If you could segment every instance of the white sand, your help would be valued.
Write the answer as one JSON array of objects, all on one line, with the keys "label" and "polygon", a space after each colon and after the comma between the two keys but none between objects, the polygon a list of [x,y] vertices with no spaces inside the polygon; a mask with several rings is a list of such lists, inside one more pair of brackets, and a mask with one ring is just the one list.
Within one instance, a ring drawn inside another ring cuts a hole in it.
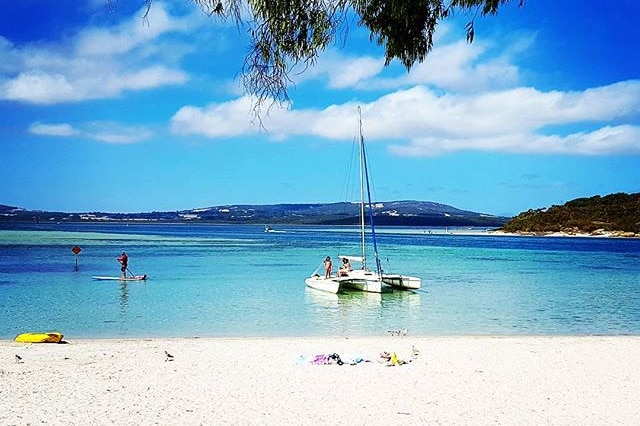
[{"label": "white sand", "polygon": [[[461,425],[587,425],[640,424],[640,337],[409,337],[355,338],[182,339],[118,340],[69,340],[69,344],[22,344],[0,341],[0,425],[56,424],[207,425],[233,424],[238,425],[422,425],[426,424]],[[328,354],[335,352],[345,358],[351,355],[377,360],[357,365],[313,365],[301,362],[300,355]],[[408,359],[412,345],[421,351],[416,360],[408,364],[390,367],[377,363],[380,351],[395,351]],[[166,361],[165,350],[174,355],[174,361]],[[15,362],[16,353],[23,358],[21,363]]]}]

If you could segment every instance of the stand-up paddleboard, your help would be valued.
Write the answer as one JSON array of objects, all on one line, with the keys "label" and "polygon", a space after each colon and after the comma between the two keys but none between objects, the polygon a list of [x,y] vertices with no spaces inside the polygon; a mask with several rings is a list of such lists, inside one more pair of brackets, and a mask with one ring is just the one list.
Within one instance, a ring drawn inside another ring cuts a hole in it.
[{"label": "stand-up paddleboard", "polygon": [[98,276],[93,276],[92,279],[97,280],[105,280],[126,281],[143,281],[147,279],[147,275],[146,274],[144,275],[134,276],[125,278],[121,277]]},{"label": "stand-up paddleboard", "polygon": [[58,332],[49,332],[45,333],[23,333],[16,336],[15,339],[16,342],[33,343],[58,343],[63,339],[63,334]]}]

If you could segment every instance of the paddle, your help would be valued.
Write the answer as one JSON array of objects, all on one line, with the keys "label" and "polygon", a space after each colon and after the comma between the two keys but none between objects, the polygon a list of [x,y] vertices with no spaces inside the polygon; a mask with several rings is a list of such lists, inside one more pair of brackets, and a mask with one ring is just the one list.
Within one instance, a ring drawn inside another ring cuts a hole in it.
[{"label": "paddle", "polygon": [[131,272],[127,267],[126,270],[130,273],[132,278],[134,278],[136,275]]}]

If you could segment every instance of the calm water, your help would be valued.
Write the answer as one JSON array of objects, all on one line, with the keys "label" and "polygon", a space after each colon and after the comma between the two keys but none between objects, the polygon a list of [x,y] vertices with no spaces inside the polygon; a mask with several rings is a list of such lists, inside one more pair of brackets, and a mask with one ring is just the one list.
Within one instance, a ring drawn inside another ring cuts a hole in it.
[{"label": "calm water", "polygon": [[[8,339],[21,332],[59,330],[69,338],[167,336],[238,336],[387,335],[387,331],[407,328],[411,335],[468,334],[500,335],[509,334],[640,334],[640,240],[575,238],[471,236],[445,235],[442,230],[402,229],[380,229],[379,242],[384,269],[423,277],[422,291],[382,294],[352,293],[341,295],[326,294],[305,288],[304,279],[318,267],[325,255],[356,254],[358,235],[353,228],[276,227],[281,233],[264,233],[262,226],[175,225],[37,225],[0,229],[0,338]],[[148,282],[93,281],[92,275],[119,275],[117,257],[124,249],[130,255],[129,269],[136,274],[149,274]],[[75,244],[82,248],[77,271],[71,249]]]}]

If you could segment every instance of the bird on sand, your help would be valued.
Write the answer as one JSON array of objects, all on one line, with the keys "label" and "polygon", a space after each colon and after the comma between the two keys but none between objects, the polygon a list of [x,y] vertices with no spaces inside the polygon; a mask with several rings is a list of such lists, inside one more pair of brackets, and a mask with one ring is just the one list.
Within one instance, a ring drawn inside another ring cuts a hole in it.
[{"label": "bird on sand", "polygon": [[17,363],[21,363],[22,361],[22,357],[20,355],[16,354],[15,357],[16,364]]},{"label": "bird on sand", "polygon": [[165,352],[166,357],[165,361],[172,361],[174,360],[174,356],[173,355],[169,353],[165,350],[164,352]]}]

